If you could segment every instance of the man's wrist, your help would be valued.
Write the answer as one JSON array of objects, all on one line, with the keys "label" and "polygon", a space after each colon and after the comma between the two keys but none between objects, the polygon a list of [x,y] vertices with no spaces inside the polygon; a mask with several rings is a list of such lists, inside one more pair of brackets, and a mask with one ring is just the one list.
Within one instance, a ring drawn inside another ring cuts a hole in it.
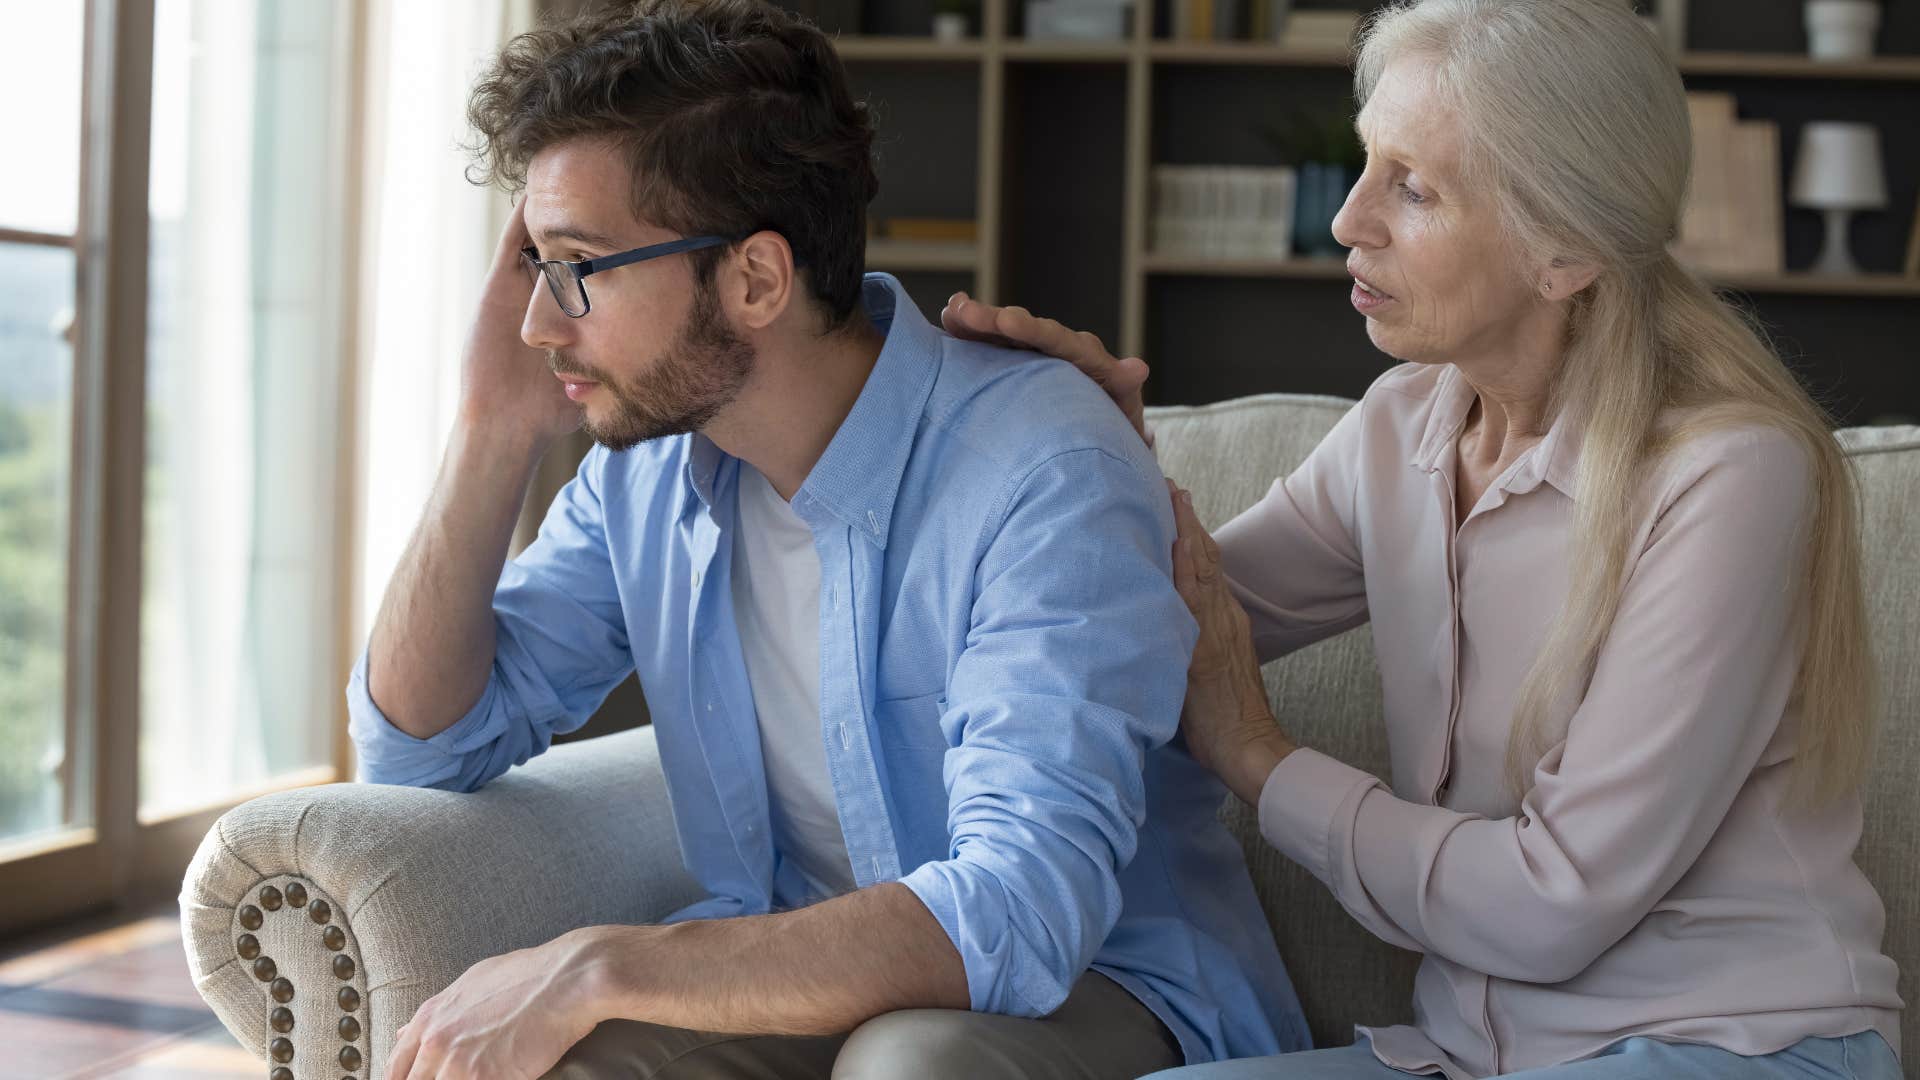
[{"label": "man's wrist", "polygon": [[463,401],[456,411],[452,437],[469,452],[480,451],[515,463],[526,462],[529,468],[538,461],[558,438],[554,433],[541,431],[533,426],[516,422],[499,411],[480,406],[470,401]]},{"label": "man's wrist", "polygon": [[604,925],[577,929],[564,936],[572,958],[585,969],[581,999],[572,1003],[583,1019],[595,1024],[612,1019],[641,1019],[645,1016],[643,979],[649,970],[657,970],[663,959],[656,945],[672,927]]}]

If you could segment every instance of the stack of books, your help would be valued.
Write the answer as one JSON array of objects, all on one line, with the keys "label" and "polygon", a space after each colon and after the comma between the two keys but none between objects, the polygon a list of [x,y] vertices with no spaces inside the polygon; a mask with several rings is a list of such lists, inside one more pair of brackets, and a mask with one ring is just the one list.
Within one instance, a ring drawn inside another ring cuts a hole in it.
[{"label": "stack of books", "polygon": [[1173,0],[1169,31],[1172,38],[1181,40],[1214,41],[1244,40],[1276,43],[1292,48],[1318,51],[1348,48],[1360,16],[1356,10],[1328,10],[1292,11],[1292,0]]},{"label": "stack of books", "polygon": [[1688,99],[1693,141],[1692,179],[1678,237],[1670,247],[1675,257],[1698,271],[1716,274],[1781,273],[1785,259],[1779,125],[1766,121],[1739,121],[1734,96],[1722,93],[1689,93]]},{"label": "stack of books", "polygon": [[1295,170],[1285,167],[1217,166],[1160,166],[1152,170],[1150,247],[1155,253],[1230,259],[1283,259],[1290,256],[1295,192]]},{"label": "stack of books", "polygon": [[1359,13],[1352,11],[1320,11],[1294,11],[1275,32],[1274,39],[1287,48],[1308,51],[1333,51],[1350,49],[1359,23]]}]

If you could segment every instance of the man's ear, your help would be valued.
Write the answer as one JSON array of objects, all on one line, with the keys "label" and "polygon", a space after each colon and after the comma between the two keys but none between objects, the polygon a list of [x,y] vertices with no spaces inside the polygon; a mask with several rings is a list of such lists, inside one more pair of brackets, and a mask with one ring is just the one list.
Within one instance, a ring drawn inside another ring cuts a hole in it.
[{"label": "man's ear", "polygon": [[762,230],[740,242],[717,276],[725,278],[720,293],[737,325],[752,330],[764,329],[778,319],[794,300],[798,285],[792,252],[785,238],[775,231]]}]

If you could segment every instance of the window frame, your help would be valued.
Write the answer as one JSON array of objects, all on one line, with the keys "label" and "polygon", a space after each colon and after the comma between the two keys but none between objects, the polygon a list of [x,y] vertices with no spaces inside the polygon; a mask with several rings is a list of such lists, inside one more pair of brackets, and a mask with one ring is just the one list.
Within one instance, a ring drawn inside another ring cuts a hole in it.
[{"label": "window frame", "polygon": [[[92,822],[0,846],[0,936],[107,908],[144,905],[175,895],[190,859],[221,814],[244,801],[275,791],[352,778],[353,762],[343,694],[330,711],[330,760],[150,821],[138,814],[143,529],[145,517],[147,324],[150,223],[148,210],[155,0],[87,0],[84,18],[79,215],[73,235],[0,228],[0,241],[72,248],[76,265],[64,699],[66,746],[61,769],[64,820]],[[357,383],[363,156],[367,1],[352,0],[338,9],[346,24],[333,62],[342,94],[330,137],[343,227],[341,267],[349,278],[339,290],[341,428],[335,482],[332,627],[319,638],[342,681],[354,654],[351,641],[358,431]]]}]

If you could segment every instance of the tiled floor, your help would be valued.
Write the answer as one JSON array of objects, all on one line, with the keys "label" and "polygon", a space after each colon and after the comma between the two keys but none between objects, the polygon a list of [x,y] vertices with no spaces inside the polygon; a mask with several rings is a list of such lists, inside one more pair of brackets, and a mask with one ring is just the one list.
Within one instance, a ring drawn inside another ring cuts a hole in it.
[{"label": "tiled floor", "polygon": [[242,1049],[193,990],[181,941],[178,916],[169,908],[145,914],[102,919],[20,941],[0,943],[0,1074],[4,1080],[128,1080],[258,1080],[267,1073],[263,1060]]}]

